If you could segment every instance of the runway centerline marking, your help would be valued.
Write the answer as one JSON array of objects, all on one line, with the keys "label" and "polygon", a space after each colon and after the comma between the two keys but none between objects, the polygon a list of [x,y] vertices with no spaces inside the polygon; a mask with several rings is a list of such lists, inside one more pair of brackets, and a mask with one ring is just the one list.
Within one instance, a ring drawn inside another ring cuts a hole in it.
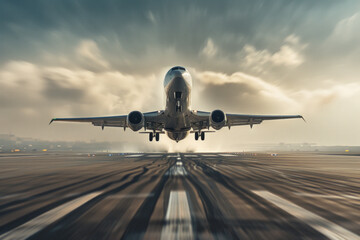
[{"label": "runway centerline marking", "polygon": [[164,174],[167,176],[185,176],[187,175],[187,171],[186,170],[182,164],[182,161],[181,164],[178,165],[178,164],[171,166],[169,170]]},{"label": "runway centerline marking", "polygon": [[26,239],[30,237],[61,218],[68,214],[77,208],[89,201],[102,193],[103,192],[94,192],[75,199],[59,206],[49,211],[44,213],[37,217],[7,232],[0,236],[0,239],[3,240],[17,239],[18,240],[22,239]]},{"label": "runway centerline marking", "polygon": [[171,191],[165,219],[165,224],[163,227],[161,235],[161,240],[168,240],[177,239],[175,240],[185,239],[189,240],[194,239],[192,225],[190,210],[187,195],[185,191]]},{"label": "runway centerline marking", "polygon": [[345,239],[360,240],[360,236],[357,235],[336,224],[301,207],[270,192],[266,191],[251,191],[258,195],[280,208],[292,215],[298,218],[330,239],[336,240]]}]

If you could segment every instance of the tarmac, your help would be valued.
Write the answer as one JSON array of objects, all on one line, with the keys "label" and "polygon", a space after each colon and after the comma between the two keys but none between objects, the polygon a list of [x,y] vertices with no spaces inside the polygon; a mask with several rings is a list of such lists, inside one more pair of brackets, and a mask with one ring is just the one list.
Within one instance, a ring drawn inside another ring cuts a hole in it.
[{"label": "tarmac", "polygon": [[360,156],[340,154],[288,152],[274,154],[266,153],[105,153],[96,154],[78,153],[48,153],[0,153],[0,239],[259,239],[360,239]]}]

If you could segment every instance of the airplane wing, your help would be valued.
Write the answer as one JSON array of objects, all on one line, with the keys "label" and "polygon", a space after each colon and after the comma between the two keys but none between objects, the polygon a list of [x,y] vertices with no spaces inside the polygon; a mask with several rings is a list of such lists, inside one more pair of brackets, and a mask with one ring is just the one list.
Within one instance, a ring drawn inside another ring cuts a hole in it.
[{"label": "airplane wing", "polygon": [[95,126],[101,126],[102,128],[106,126],[109,127],[127,127],[126,120],[127,119],[127,115],[121,115],[119,116],[115,116],[97,117],[93,117],[73,118],[55,118],[51,119],[50,124],[55,121],[70,122],[89,122],[93,124]]},{"label": "airplane wing", "polygon": [[[55,121],[70,122],[87,122],[91,123],[95,126],[101,126],[102,128],[107,127],[121,127],[125,130],[128,126],[127,120],[129,115],[120,115],[119,116],[115,116],[93,117],[71,118],[55,118],[51,119],[50,124]],[[151,112],[143,113],[144,119],[144,125],[145,129],[162,131],[164,127],[164,111],[155,111]]]},{"label": "airplane wing", "polygon": [[[225,114],[226,118],[224,125],[228,127],[246,125],[250,125],[251,128],[255,124],[259,124],[266,120],[289,119],[295,118],[299,118],[304,119],[301,115],[259,115],[239,114]],[[199,131],[203,129],[209,129],[211,125],[210,120],[211,112],[193,111],[190,117],[191,126],[195,131]]]},{"label": "airplane wing", "polygon": [[300,118],[304,120],[304,118],[300,115],[256,115],[236,114],[226,114],[227,122],[226,126],[230,127],[233,126],[246,125],[250,125],[251,128],[254,124],[259,124],[263,122],[261,121],[268,120],[289,119],[296,118]]}]

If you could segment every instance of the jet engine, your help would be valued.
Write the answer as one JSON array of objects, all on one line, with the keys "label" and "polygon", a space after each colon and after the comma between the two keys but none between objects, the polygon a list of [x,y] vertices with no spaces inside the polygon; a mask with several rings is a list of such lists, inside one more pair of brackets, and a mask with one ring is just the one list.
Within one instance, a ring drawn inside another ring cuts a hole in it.
[{"label": "jet engine", "polygon": [[215,129],[215,130],[219,130],[223,127],[225,126],[226,122],[226,116],[224,112],[220,110],[215,110],[211,113],[210,118],[210,123],[211,127]]},{"label": "jet engine", "polygon": [[142,113],[138,111],[133,111],[129,113],[127,117],[127,124],[130,129],[134,131],[139,131],[143,126],[144,128],[144,117]]}]

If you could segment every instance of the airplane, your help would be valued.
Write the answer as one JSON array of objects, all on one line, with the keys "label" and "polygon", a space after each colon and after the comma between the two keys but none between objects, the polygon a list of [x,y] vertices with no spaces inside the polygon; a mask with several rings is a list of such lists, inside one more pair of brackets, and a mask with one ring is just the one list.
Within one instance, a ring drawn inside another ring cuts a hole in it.
[{"label": "airplane", "polygon": [[143,113],[139,111],[132,111],[127,115],[96,117],[74,118],[52,118],[49,124],[55,121],[74,122],[91,122],[94,126],[108,127],[116,127],[129,128],[136,132],[143,128],[145,130],[139,133],[144,133],[149,135],[149,142],[154,140],[159,141],[160,135],[166,133],[169,138],[177,142],[186,138],[190,133],[194,133],[195,139],[205,140],[205,133],[214,132],[210,127],[215,130],[219,130],[226,127],[248,125],[252,128],[254,124],[259,124],[266,120],[301,118],[304,119],[301,115],[259,115],[237,114],[230,114],[218,109],[210,112],[191,110],[190,105],[191,101],[192,79],[190,73],[184,67],[178,66],[174,66],[167,72],[163,83],[166,96],[166,101],[165,110],[156,111]]}]

